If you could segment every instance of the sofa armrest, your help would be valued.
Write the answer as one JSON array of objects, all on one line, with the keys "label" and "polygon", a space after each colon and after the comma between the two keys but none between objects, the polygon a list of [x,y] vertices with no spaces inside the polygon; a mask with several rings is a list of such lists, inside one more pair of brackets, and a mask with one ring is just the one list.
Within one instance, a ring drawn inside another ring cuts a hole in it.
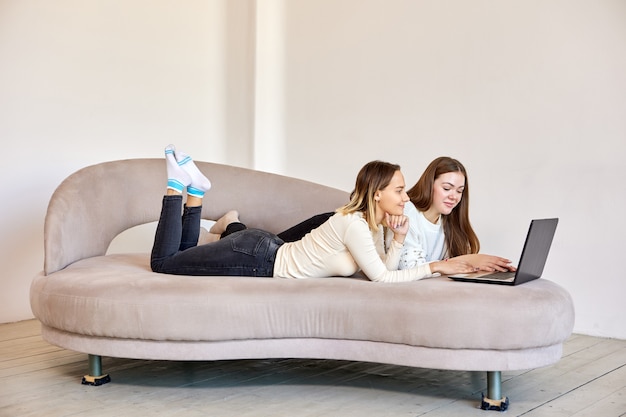
[{"label": "sofa armrest", "polygon": [[64,268],[77,260],[105,254],[110,242],[121,232],[131,227],[159,219],[159,198],[163,193],[166,176],[163,160],[153,159],[136,159],[101,163],[84,168],[72,174],[62,182],[52,195],[47,211],[44,229],[44,272],[48,274]]},{"label": "sofa armrest", "polygon": [[[100,163],[82,169],[72,174],[60,184],[53,194],[49,203],[44,228],[44,271],[46,275],[64,268],[68,265],[82,259],[105,254],[112,240],[120,233],[132,227],[158,220],[166,182],[166,169],[164,159],[130,159]],[[347,192],[318,184],[285,176],[226,165],[196,161],[200,170],[211,179],[213,187],[206,195],[202,214],[202,218],[214,220],[233,208],[239,211],[242,221],[248,225],[277,233],[315,214],[333,210],[349,201]]]}]

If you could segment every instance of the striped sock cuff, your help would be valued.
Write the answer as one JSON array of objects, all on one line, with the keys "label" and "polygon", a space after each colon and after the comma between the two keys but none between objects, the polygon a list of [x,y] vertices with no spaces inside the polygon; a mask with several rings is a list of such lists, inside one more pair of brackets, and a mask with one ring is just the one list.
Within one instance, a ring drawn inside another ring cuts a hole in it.
[{"label": "striped sock cuff", "polygon": [[172,189],[180,193],[182,193],[184,189],[185,185],[179,181],[175,179],[168,179],[167,186],[167,188]]},{"label": "striped sock cuff", "polygon": [[205,191],[193,187],[192,186],[188,186],[187,189],[187,193],[188,195],[200,198],[204,197]]}]

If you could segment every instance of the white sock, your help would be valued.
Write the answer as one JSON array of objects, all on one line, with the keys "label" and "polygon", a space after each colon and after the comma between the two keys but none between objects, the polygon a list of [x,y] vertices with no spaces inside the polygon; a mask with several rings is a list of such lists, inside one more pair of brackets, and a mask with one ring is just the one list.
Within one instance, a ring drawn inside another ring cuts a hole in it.
[{"label": "white sock", "polygon": [[211,182],[197,167],[190,156],[179,150],[175,155],[178,164],[186,173],[190,179],[190,183],[187,184],[187,194],[195,197],[202,198],[206,192],[211,188]]},{"label": "white sock", "polygon": [[175,149],[174,145],[168,145],[165,149],[165,155],[167,170],[167,176],[168,180],[167,184],[167,188],[182,193],[185,187],[187,187],[191,182],[191,177],[179,165],[175,157]]}]

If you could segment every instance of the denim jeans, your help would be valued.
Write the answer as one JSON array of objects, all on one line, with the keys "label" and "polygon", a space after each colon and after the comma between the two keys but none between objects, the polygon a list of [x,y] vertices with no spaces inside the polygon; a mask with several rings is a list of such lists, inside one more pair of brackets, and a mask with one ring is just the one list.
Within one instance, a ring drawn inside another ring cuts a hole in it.
[{"label": "denim jeans", "polygon": [[217,241],[198,246],[197,242],[199,235],[201,215],[201,207],[184,207],[181,222],[181,213],[182,195],[164,196],[161,214],[155,236],[155,240],[151,255],[151,267],[154,272],[183,275],[208,276],[212,275],[272,277],[275,259],[278,249],[284,242],[274,234],[258,229],[245,229],[232,233]]},{"label": "denim jeans", "polygon": [[[328,212],[313,216],[284,231],[277,234],[278,237],[284,242],[292,242],[300,240],[308,233],[322,224],[335,214],[334,212]],[[228,225],[225,231],[221,234],[221,238],[223,238],[234,232],[246,229],[247,227],[243,224],[239,222],[235,222]]]},{"label": "denim jeans", "polygon": [[277,236],[285,242],[292,242],[300,240],[308,233],[322,224],[335,214],[334,212],[328,212],[313,216],[290,228],[284,231],[277,234]]}]

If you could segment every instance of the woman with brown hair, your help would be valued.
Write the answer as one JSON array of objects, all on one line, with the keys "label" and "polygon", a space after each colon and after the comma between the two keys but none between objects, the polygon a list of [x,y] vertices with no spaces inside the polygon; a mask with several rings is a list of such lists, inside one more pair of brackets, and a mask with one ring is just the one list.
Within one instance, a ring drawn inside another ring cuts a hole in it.
[{"label": "woman with brown hair", "polygon": [[471,225],[469,218],[469,184],[466,169],[458,160],[446,156],[437,158],[430,163],[414,186],[406,192],[411,200],[405,205],[404,214],[409,218],[409,227],[399,265],[402,270],[444,259],[463,259],[481,270],[492,271],[515,270],[508,259],[479,253],[480,247],[479,240]]}]

